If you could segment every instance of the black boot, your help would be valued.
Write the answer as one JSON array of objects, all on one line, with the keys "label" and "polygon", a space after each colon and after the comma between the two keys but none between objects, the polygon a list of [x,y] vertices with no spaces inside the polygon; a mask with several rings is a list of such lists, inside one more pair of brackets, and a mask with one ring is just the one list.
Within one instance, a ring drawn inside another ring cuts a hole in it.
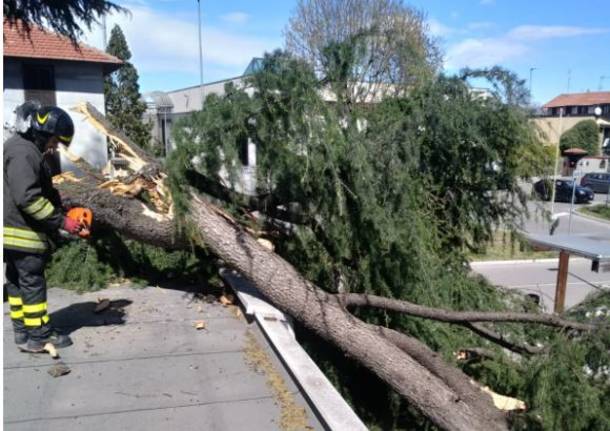
[{"label": "black boot", "polygon": [[14,338],[15,344],[20,345],[18,346],[26,344],[29,338],[27,331],[23,330],[24,331],[14,331]]},{"label": "black boot", "polygon": [[54,332],[49,336],[42,339],[35,339],[29,338],[26,345],[21,349],[31,353],[40,353],[44,352],[44,346],[48,343],[53,344],[55,348],[64,348],[69,346],[73,344],[72,340],[68,335],[60,334]]},{"label": "black boot", "polygon": [[29,338],[29,334],[23,323],[23,319],[13,319],[12,322],[14,337],[15,344],[19,346],[23,345],[27,342]]}]

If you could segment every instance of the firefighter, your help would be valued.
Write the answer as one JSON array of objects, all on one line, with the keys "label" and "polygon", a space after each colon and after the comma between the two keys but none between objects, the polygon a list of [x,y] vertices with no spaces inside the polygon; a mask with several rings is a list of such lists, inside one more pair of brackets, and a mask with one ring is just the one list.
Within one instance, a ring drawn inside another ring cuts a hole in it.
[{"label": "firefighter", "polygon": [[76,236],[82,227],[78,222],[63,215],[61,201],[58,191],[52,186],[52,169],[49,160],[53,158],[59,142],[69,146],[74,133],[74,125],[69,115],[62,109],[55,107],[42,107],[30,104],[20,106],[22,117],[29,119],[29,124],[16,133],[4,143],[3,223],[4,257],[6,265],[5,287],[7,291],[16,344],[23,350],[36,353],[43,351],[46,343],[51,343],[58,348],[66,347],[72,344],[70,337],[56,332],[52,327],[47,311],[47,293],[44,269],[50,253],[50,239],[62,229]]}]

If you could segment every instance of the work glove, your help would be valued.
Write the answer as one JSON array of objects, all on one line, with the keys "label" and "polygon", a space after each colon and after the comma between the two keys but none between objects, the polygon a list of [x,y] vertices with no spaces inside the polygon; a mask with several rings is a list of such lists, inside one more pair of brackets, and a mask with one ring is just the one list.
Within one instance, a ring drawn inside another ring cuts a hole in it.
[{"label": "work glove", "polygon": [[71,218],[64,216],[63,225],[63,229],[67,232],[74,235],[78,235],[81,229],[81,226],[79,222]]}]

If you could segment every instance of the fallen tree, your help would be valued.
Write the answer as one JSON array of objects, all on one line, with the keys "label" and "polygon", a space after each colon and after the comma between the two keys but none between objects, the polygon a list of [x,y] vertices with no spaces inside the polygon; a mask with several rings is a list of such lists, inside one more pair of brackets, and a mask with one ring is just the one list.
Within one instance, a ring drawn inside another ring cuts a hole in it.
[{"label": "fallen tree", "polygon": [[[91,207],[95,215],[95,222],[112,228],[128,238],[167,248],[187,247],[191,244],[207,248],[246,277],[275,305],[364,365],[386,382],[439,427],[449,430],[494,430],[507,429],[506,415],[494,406],[489,394],[462,372],[446,363],[418,340],[385,328],[374,327],[359,319],[349,312],[341,297],[325,292],[304,278],[285,260],[259,243],[250,229],[244,227],[225,211],[215,206],[204,196],[192,191],[190,197],[190,210],[187,215],[188,230],[178,230],[174,218],[173,203],[165,185],[165,174],[158,163],[137,148],[124,136],[112,128],[92,106],[84,105],[79,108],[94,126],[107,135],[116,154],[123,157],[129,167],[122,172],[115,172],[114,188],[108,186],[109,180],[94,172],[81,160],[73,159],[86,174],[80,180],[65,175],[56,182],[66,205]],[[522,314],[495,317],[499,320],[552,324],[584,330],[592,327],[547,316]],[[463,323],[470,317],[472,321],[494,321],[494,316],[474,313],[458,314],[439,309],[417,314],[425,318],[445,316],[444,320]],[[360,297],[347,297],[352,304],[364,305]],[[418,309],[414,303],[410,309]],[[373,298],[368,298],[368,306]]]}]

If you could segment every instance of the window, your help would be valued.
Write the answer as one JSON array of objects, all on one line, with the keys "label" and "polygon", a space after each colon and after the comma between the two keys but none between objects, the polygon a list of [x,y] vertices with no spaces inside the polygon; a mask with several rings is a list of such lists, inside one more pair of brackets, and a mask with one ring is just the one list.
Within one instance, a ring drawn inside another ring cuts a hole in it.
[{"label": "window", "polygon": [[249,166],[248,148],[249,140],[247,134],[240,134],[237,138],[237,142],[239,150],[239,158],[243,166]]},{"label": "window", "polygon": [[55,86],[54,67],[51,65],[29,64],[23,64],[23,82],[25,93],[25,101],[36,100],[45,105],[56,105]]}]

